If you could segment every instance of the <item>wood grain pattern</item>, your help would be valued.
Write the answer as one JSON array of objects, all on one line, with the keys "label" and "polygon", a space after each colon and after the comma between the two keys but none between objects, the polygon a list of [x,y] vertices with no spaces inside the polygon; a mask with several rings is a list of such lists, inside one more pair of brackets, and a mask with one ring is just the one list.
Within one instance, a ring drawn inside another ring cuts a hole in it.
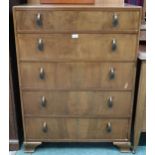
[{"label": "wood grain pattern", "polygon": [[[18,36],[19,50],[20,60],[27,61],[61,61],[71,61],[69,60],[76,61],[82,60],[93,61],[127,61],[133,61],[135,60],[136,50],[136,45],[137,35],[133,34],[126,34],[128,35],[122,34],[77,34],[78,38],[73,39],[71,34],[51,34],[53,35],[45,34],[19,34]],[[43,46],[43,51],[39,51],[37,47],[38,45],[38,40],[42,38]],[[117,47],[115,51],[112,50],[112,40],[115,40],[116,42]]]},{"label": "wood grain pattern", "polygon": [[[139,24],[139,15],[140,17],[139,11],[118,11],[114,9],[113,10],[105,11],[104,10],[100,11],[82,11],[84,10],[78,11],[73,11],[65,10],[67,11],[59,10],[61,11],[44,10],[45,11],[34,9],[36,10],[22,11],[17,11],[15,12],[16,20],[16,27],[17,31],[35,32],[39,33],[40,32],[44,32],[49,31],[54,33],[59,32],[59,33],[64,32],[76,32],[80,31],[85,32],[92,31],[104,31],[108,30],[112,31],[123,30],[129,30],[133,31],[134,30],[138,30]],[[38,27],[36,24],[36,16],[39,12],[41,15],[42,23],[42,27]],[[113,18],[114,12],[118,17],[119,23],[117,27],[113,27],[112,20],[113,22]]]},{"label": "wood grain pattern", "polygon": [[[128,117],[130,116],[131,108],[131,93],[129,92],[112,92],[88,91],[86,92],[82,91],[78,92],[74,91],[74,92],[59,91],[55,92],[47,91],[39,91],[35,92],[29,91],[27,92],[23,92],[24,113],[25,115],[36,116],[47,116],[60,115],[60,116],[64,115],[68,116],[68,115],[89,116],[96,116],[117,117]],[[109,97],[112,97],[113,103],[112,107],[109,107]],[[46,102],[45,108],[42,104],[41,102],[44,95]]]},{"label": "wood grain pattern", "polygon": [[[81,118],[83,119],[71,118],[25,118],[26,122],[26,130],[27,140],[31,140],[33,139],[46,141],[46,139],[69,139],[73,140],[74,139],[75,141],[79,139],[112,139],[125,139],[127,138],[128,128],[128,120],[126,119],[120,119],[122,120],[116,119],[89,119]],[[112,132],[107,132],[106,127],[109,122],[111,123],[112,128]],[[45,121],[47,124],[47,132],[43,132],[43,125]]]},{"label": "wood grain pattern", "polygon": [[[104,90],[131,90],[133,86],[133,75],[135,67],[134,63],[21,63],[20,65],[22,88],[29,89],[43,89],[64,90],[93,90],[97,89]],[[114,68],[115,72],[115,78],[112,80],[109,79],[109,75],[111,67],[112,68]],[[44,80],[40,79],[40,68],[44,68]]]},{"label": "wood grain pattern", "polygon": [[[20,85],[20,90],[22,102],[22,107],[24,130],[25,141],[30,149],[43,142],[61,142],[65,141],[80,142],[101,142],[105,141],[112,142],[124,142],[120,144],[126,149],[130,139],[131,126],[132,102],[134,86],[136,53],[138,46],[138,36],[141,16],[140,7],[134,6],[106,6],[99,0],[93,5],[44,5],[18,6],[14,7],[14,18],[16,37],[18,66]],[[115,56],[107,53],[111,51],[109,47],[111,38],[118,38],[119,48]],[[114,96],[114,101],[113,112],[107,109],[106,105],[102,106],[102,101],[111,94]],[[45,44],[43,53],[36,53],[36,39],[41,36]],[[47,104],[48,108],[43,109],[38,106],[40,95],[45,95],[47,99]],[[41,27],[36,26],[36,18],[37,12],[41,14],[42,23]],[[116,74],[114,81],[109,79],[109,72],[111,67],[113,67]],[[118,26],[114,28],[112,23],[115,12],[119,20]],[[70,40],[70,35],[74,33],[79,34],[80,39],[75,40],[77,43]],[[39,77],[40,67],[43,67],[45,75],[42,81]],[[107,132],[106,128],[109,121],[112,126],[112,132]],[[46,127],[45,121],[47,124],[47,132],[43,133],[43,123]],[[32,141],[34,144],[30,145]],[[115,107],[117,101],[117,107]]]}]

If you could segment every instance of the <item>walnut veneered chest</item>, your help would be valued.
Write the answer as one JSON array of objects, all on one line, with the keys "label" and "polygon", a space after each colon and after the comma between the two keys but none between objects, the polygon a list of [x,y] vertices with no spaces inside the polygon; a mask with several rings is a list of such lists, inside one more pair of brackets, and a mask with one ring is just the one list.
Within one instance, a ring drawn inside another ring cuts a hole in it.
[{"label": "walnut veneered chest", "polygon": [[46,5],[18,6],[14,7],[14,20],[16,40],[17,56],[19,76],[20,90],[24,128],[25,144],[26,151],[33,151],[34,147],[44,142],[104,142],[111,142],[120,147],[123,151],[127,151],[130,147],[130,137],[133,99],[136,65],[136,61],[140,22],[141,16],[140,7],[130,6],[105,6],[101,4],[95,4],[93,5]]}]

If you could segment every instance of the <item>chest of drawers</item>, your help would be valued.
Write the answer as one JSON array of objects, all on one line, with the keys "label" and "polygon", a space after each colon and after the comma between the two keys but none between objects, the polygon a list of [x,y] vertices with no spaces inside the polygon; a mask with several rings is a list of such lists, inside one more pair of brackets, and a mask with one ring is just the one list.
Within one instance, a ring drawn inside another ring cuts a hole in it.
[{"label": "chest of drawers", "polygon": [[131,145],[130,140],[134,86],[136,66],[136,61],[141,13],[140,7],[130,6],[106,6],[96,3],[93,5],[46,5],[18,6],[14,7],[14,21],[16,40],[17,56],[19,76],[20,91],[22,108],[24,131],[25,143],[25,151],[32,152],[36,146],[44,142],[111,142],[120,147],[121,151],[129,151]]}]

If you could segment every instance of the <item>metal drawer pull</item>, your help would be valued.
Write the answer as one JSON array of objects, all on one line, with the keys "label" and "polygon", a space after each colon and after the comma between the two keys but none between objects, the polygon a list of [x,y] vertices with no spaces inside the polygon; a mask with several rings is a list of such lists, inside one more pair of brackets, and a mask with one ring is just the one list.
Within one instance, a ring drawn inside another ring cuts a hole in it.
[{"label": "metal drawer pull", "polygon": [[113,98],[110,96],[107,101],[108,107],[111,108],[112,108],[113,104]]},{"label": "metal drawer pull", "polygon": [[44,50],[44,46],[43,41],[40,37],[38,40],[37,47],[37,48],[39,51],[43,51]]},{"label": "metal drawer pull", "polygon": [[117,27],[119,23],[117,14],[115,12],[113,15],[113,19],[112,23],[113,27]]},{"label": "metal drawer pull", "polygon": [[41,105],[42,107],[46,107],[46,102],[47,104],[45,96],[42,96],[41,101]]},{"label": "metal drawer pull", "polygon": [[48,130],[47,123],[45,122],[44,121],[42,130],[45,134]]},{"label": "metal drawer pull", "polygon": [[42,21],[41,14],[39,12],[36,16],[36,26],[41,27],[42,27]]},{"label": "metal drawer pull", "polygon": [[116,39],[113,39],[112,42],[112,51],[116,51],[117,47]]},{"label": "metal drawer pull", "polygon": [[114,80],[115,78],[115,70],[112,66],[112,68],[110,68],[109,77],[110,80]]},{"label": "metal drawer pull", "polygon": [[106,128],[106,129],[108,133],[112,132],[112,126],[110,122],[108,122]]},{"label": "metal drawer pull", "polygon": [[45,79],[45,73],[43,67],[41,67],[40,70],[39,76],[41,80]]}]

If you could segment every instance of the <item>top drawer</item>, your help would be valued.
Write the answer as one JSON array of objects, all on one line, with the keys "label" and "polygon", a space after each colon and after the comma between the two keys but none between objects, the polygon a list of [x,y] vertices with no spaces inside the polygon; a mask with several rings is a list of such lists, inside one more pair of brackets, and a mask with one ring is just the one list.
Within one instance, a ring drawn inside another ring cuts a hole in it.
[{"label": "top drawer", "polygon": [[122,10],[118,11],[114,9],[112,11],[110,10],[105,10],[107,11],[101,10],[81,10],[83,11],[77,10],[54,10],[50,9],[46,10],[37,9],[31,10],[24,10],[20,9],[22,10],[17,10],[13,13],[15,13],[15,17],[16,25],[17,32],[49,32],[53,33],[64,32],[95,32],[99,31],[101,32],[110,31],[108,32],[115,31],[136,31],[140,28],[139,27],[140,12],[136,10]]}]

